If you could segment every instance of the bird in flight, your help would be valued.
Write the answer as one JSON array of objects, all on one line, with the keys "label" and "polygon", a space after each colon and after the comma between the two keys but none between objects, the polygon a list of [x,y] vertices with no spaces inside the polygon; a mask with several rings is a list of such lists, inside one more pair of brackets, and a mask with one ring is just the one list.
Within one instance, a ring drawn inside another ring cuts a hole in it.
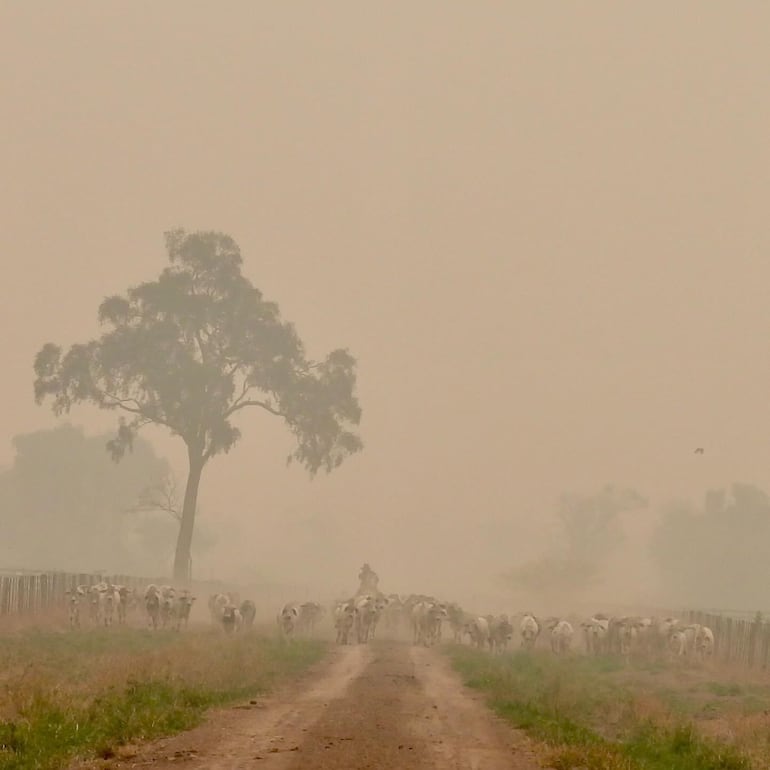
[{"label": "bird in flight", "polygon": [[704,448],[700,447],[699,447],[695,449],[695,454],[704,454]]}]

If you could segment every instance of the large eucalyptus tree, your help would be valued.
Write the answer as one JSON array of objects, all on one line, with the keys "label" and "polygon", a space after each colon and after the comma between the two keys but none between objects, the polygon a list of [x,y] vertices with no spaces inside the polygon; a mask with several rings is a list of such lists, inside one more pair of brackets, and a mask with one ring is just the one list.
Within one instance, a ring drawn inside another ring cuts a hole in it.
[{"label": "large eucalyptus tree", "polygon": [[266,300],[241,272],[242,258],[235,240],[222,233],[175,230],[165,234],[170,265],[154,280],[129,288],[125,295],[108,297],[100,304],[98,318],[105,330],[99,338],[71,346],[66,352],[53,343],[45,344],[34,359],[36,402],[50,398],[55,414],[68,413],[74,404],[85,402],[120,413],[116,436],[106,445],[116,462],[131,448],[135,433],[148,424],[162,426],[186,444],[189,467],[174,563],[174,578],[187,578],[199,484],[205,464],[217,454],[228,452],[242,435],[232,420],[239,411],[252,408],[282,419],[297,441],[289,460],[299,461],[313,476],[320,470],[331,471],[363,446],[355,430],[362,414],[355,393],[355,360],[345,349],[334,350],[322,360],[310,360],[293,326],[282,319],[277,305]]}]

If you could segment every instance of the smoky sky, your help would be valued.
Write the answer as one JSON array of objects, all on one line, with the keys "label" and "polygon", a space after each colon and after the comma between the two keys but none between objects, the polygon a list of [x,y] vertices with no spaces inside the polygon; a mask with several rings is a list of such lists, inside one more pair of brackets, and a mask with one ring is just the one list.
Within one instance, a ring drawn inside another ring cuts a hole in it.
[{"label": "smoky sky", "polygon": [[[46,340],[69,344],[97,335],[96,308],[103,297],[156,275],[164,266],[163,232],[173,227],[222,230],[242,246],[245,272],[297,327],[312,356],[343,345],[358,358],[364,450],[332,475],[309,481],[299,468],[285,468],[291,438],[278,422],[261,413],[241,416],[242,441],[230,455],[214,460],[203,478],[201,508],[221,528],[220,548],[204,569],[326,578],[335,589],[353,583],[361,561],[370,561],[393,591],[494,582],[495,575],[538,552],[549,539],[555,502],[563,491],[590,492],[610,482],[637,488],[654,503],[629,526],[641,538],[653,523],[656,502],[678,497],[701,499],[706,489],[739,480],[768,487],[770,463],[768,391],[770,135],[770,6],[759,2],[545,3],[272,3],[5,3],[0,13],[1,211],[3,463],[12,462],[11,436],[56,424],[50,410],[33,404],[31,359]],[[115,417],[83,406],[68,418],[94,432],[113,425]],[[158,431],[146,434],[184,475],[182,447]]]}]

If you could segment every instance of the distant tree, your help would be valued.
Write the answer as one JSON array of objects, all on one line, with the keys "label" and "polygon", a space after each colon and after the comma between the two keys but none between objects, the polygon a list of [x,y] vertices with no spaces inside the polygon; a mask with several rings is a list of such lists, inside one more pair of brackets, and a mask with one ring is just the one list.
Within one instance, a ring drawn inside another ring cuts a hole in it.
[{"label": "distant tree", "polygon": [[702,508],[685,503],[673,504],[666,507],[651,540],[651,555],[658,568],[661,583],[669,601],[717,609],[765,609],[769,606],[770,564],[766,545],[770,538],[770,497],[761,489],[753,485],[735,483],[728,489],[712,490],[706,494]]},{"label": "distant tree", "polygon": [[8,537],[0,544],[0,558],[6,567],[55,568],[83,571],[106,568],[116,571],[142,569],[149,565],[141,551],[132,552],[129,546],[130,534],[123,511],[145,487],[158,485],[168,472],[167,462],[155,454],[151,444],[141,438],[137,439],[131,457],[118,469],[105,453],[104,446],[110,435],[87,436],[81,429],[66,424],[56,428],[17,436],[13,438],[14,457],[12,465],[0,473],[0,508]]},{"label": "distant tree", "polygon": [[198,492],[203,468],[214,455],[228,452],[242,435],[232,421],[240,410],[254,408],[283,419],[297,441],[289,459],[299,461],[313,476],[321,469],[330,472],[363,446],[353,428],[359,424],[361,411],[355,395],[355,361],[347,351],[338,348],[321,361],[309,359],[292,325],[282,320],[276,304],[267,301],[241,272],[241,252],[232,238],[221,233],[174,230],[165,235],[170,264],[157,279],[128,289],[126,295],[106,298],[99,308],[99,321],[108,329],[100,338],[72,346],[65,354],[56,344],[46,344],[35,357],[35,394],[38,404],[50,396],[55,414],[67,413],[76,403],[86,402],[124,414],[108,447],[116,462],[131,448],[138,430],[149,424],[161,426],[186,444],[189,466],[174,562],[174,578],[187,579]]},{"label": "distant tree", "polygon": [[635,490],[607,485],[596,495],[562,495],[556,515],[556,530],[553,543],[540,558],[520,565],[507,573],[505,580],[512,585],[549,600],[555,597],[580,593],[599,581],[609,553],[623,542],[621,515],[645,507],[647,500]]}]

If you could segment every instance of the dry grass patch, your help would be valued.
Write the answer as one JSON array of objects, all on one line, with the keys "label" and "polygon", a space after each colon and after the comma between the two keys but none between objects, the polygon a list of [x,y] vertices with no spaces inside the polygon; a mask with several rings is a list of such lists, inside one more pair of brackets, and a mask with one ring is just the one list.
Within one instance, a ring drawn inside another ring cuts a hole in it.
[{"label": "dry grass patch", "polygon": [[323,655],[324,644],[307,640],[285,645],[277,639],[253,634],[228,638],[216,629],[198,629],[183,633],[116,628],[74,633],[27,632],[0,638],[0,769],[60,768],[73,756],[114,756],[123,746],[189,728],[199,721],[206,708],[265,692],[279,680],[302,670]]},{"label": "dry grass patch", "polygon": [[[659,670],[654,673],[626,668],[620,661],[581,657],[557,658],[546,653],[515,653],[497,657],[465,647],[454,647],[449,650],[455,666],[464,676],[467,684],[488,693],[492,707],[511,723],[525,730],[545,747],[545,765],[560,770],[580,767],[589,770],[746,770],[770,767],[767,739],[758,723],[741,735],[733,726],[729,737],[710,735],[700,724],[718,717],[748,726],[757,716],[756,708],[763,702],[770,704],[770,690],[752,690],[752,701],[742,703],[749,711],[740,711],[734,703],[713,692],[722,689],[705,679],[696,684],[675,672],[680,688],[672,687],[672,679]],[[725,692],[735,693],[735,688],[724,684]]]}]

